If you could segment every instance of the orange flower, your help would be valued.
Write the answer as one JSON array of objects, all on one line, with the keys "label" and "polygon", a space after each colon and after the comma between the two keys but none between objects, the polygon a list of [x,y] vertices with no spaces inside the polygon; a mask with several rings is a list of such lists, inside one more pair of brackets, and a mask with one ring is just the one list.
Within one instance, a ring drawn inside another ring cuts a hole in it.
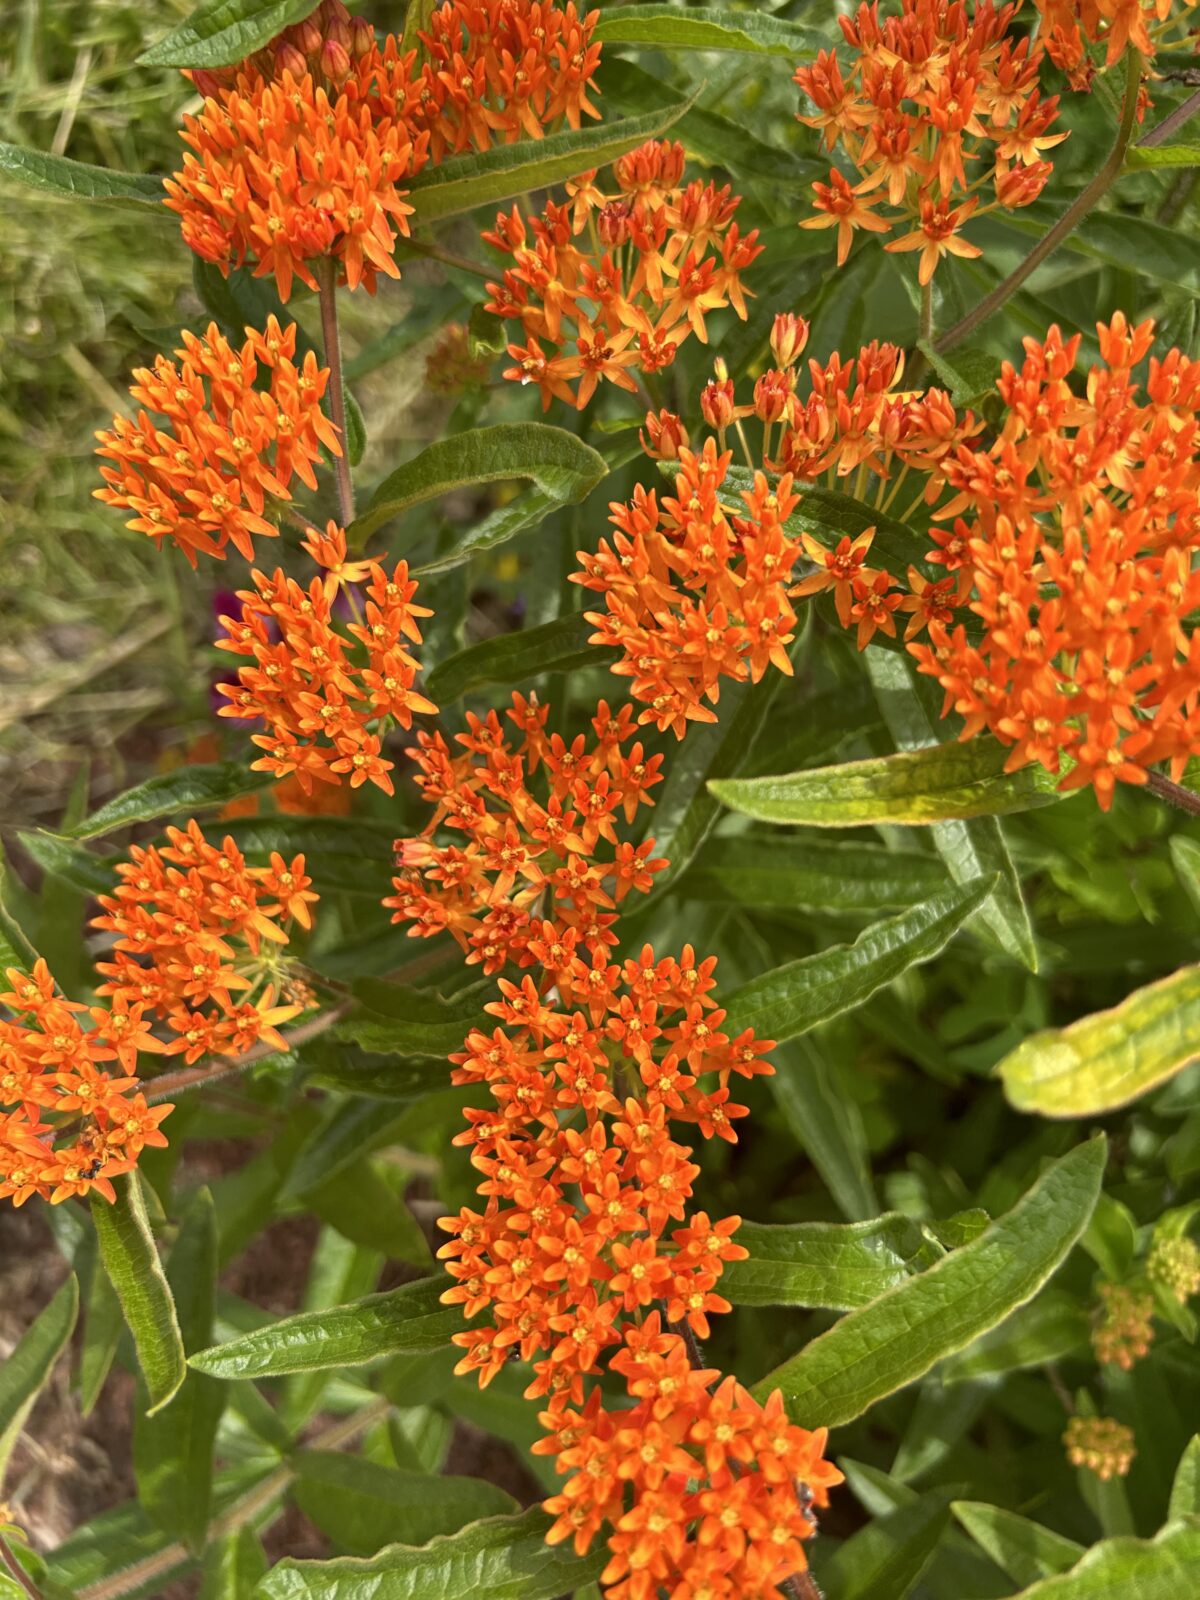
[{"label": "orange flower", "polygon": [[[421,640],[417,619],[432,614],[412,600],[418,586],[403,561],[389,575],[377,562],[348,559],[344,532],[331,522],[324,535],[314,530],[303,547],[325,571],[325,578],[314,577],[307,590],[279,569],[270,577],[257,570],[252,573],[255,589],[239,591],[241,618],[222,617],[227,636],[216,645],[255,664],[239,668],[237,682],[216,685],[229,702],[218,714],[242,720],[263,719],[269,730],[252,738],[264,753],[252,766],[282,778],[292,775],[307,794],[315,782],[336,785],[346,778],[354,789],[369,781],[392,794],[391,762],[382,756],[382,737],[391,719],[408,729],[414,714],[437,710],[417,688],[419,667],[408,646]],[[344,603],[356,620],[340,628],[336,613]],[[361,609],[357,587],[363,584],[366,610]]]},{"label": "orange flower", "polygon": [[[123,1007],[140,1018],[142,1011],[166,1021],[177,1036],[166,1048],[169,1053],[183,1053],[189,1063],[206,1053],[240,1055],[259,1042],[286,1049],[276,1026],[301,1012],[303,1003],[275,1003],[281,988],[307,998],[307,991],[290,977],[290,963],[280,948],[289,942],[285,924],[293,920],[310,927],[309,904],[315,901],[301,855],[289,863],[272,854],[270,867],[249,867],[230,837],[219,850],[207,842],[194,820],[185,829],[167,828],[169,846],[132,847],[130,860],[115,868],[120,881],[112,896],[98,897],[104,912],[93,924],[116,935],[111,961],[96,964],[107,980],[97,992],[112,997],[114,1021]],[[153,1133],[135,1112],[126,1129],[128,1139],[154,1143]]]},{"label": "orange flower", "polygon": [[[568,183],[569,205],[550,202],[540,218],[501,213],[485,240],[513,260],[501,284],[489,284],[489,311],[522,324],[525,343],[508,345],[516,364],[504,373],[510,380],[538,384],[545,409],[555,397],[583,409],[602,380],[634,392],[633,371],[655,372],[673,363],[680,344],[693,335],[705,342],[707,313],[730,304],[743,320],[747,314],[741,275],[760,253],[756,232],[743,236],[733,218],[740,202],[729,190],[697,180],[683,186],[684,153],[681,145],[653,140],[614,163],[615,196],[600,190],[592,171]],[[590,250],[574,242],[587,231]]]},{"label": "orange flower", "polygon": [[1104,45],[1104,64],[1111,68],[1131,46],[1149,60],[1160,50],[1186,47],[1192,28],[1191,14],[1198,0],[1033,0],[1042,18],[1042,30],[1047,40],[1047,53],[1056,66],[1069,74],[1074,88],[1088,88],[1097,70],[1086,50],[1088,45]]},{"label": "orange flower", "polygon": [[223,271],[252,260],[256,276],[274,274],[282,300],[288,300],[295,277],[315,289],[314,260],[330,256],[340,265],[342,282],[374,292],[377,272],[400,277],[393,256],[397,234],[408,235],[410,211],[402,184],[426,164],[430,135],[412,131],[421,87],[413,72],[416,50],[402,54],[393,35],[379,48],[369,23],[350,18],[341,0],[325,0],[317,12],[236,68],[191,74],[206,101],[198,117],[184,116],[184,142],[190,146],[181,170],[166,181],[167,205],[181,216],[184,239],[196,253]]},{"label": "orange flower", "polygon": [[[838,264],[846,261],[855,228],[884,233],[897,223],[909,225],[904,237],[885,246],[891,251],[921,250],[920,281],[927,284],[944,254],[979,255],[958,232],[971,215],[1028,205],[1039,195],[1052,170],[1041,154],[1067,136],[1048,131],[1057,114],[1057,99],[1042,100],[1037,83],[1043,48],[1008,37],[1018,4],[995,5],[989,0],[968,6],[957,0],[901,0],[900,15],[879,19],[879,4],[861,4],[854,18],[838,18],[852,57],[845,72],[833,52],[820,52],[815,62],[798,68],[794,76],[816,111],[799,119],[822,132],[827,149],[839,144],[857,174],[857,182],[833,168],[829,184],[813,184],[817,214],[801,223],[805,228],[838,227]],[[890,213],[875,214],[885,203]]]},{"label": "orange flower", "polygon": [[546,0],[450,0],[433,11],[426,29],[418,34],[426,54],[411,120],[429,136],[432,159],[469,149],[487,150],[493,143],[540,137],[562,122],[578,130],[582,116],[600,116],[588,97],[602,48],[591,40],[599,12],[581,14],[573,3],[561,7]]},{"label": "orange flower", "polygon": [[266,516],[271,500],[288,501],[293,476],[315,489],[314,467],[324,447],[340,455],[339,434],[320,409],[328,375],[310,351],[299,366],[295,361],[296,327],[281,328],[272,316],[262,334],[249,327],[241,350],[232,347],[213,322],[202,339],[185,331],[178,364],[159,355],[152,370],[138,368],[130,394],[142,407],[135,422],[116,416],[112,429],[99,432],[98,455],[116,464],[100,468],[107,487],[94,491],[96,499],[135,513],[126,525],[162,541],[171,538],[195,568],[200,552],[223,560],[230,544],[247,559],[252,559],[254,536],[276,537],[278,529]]},{"label": "orange flower", "polygon": [[[111,1009],[90,1007],[91,1027],[83,1027],[77,1017],[85,1008],[60,996],[44,960],[37,961],[31,974],[8,968],[4,976],[9,986],[0,1002],[12,1015],[0,1017],[0,1198],[10,1198],[17,1207],[36,1194],[54,1203],[95,1192],[111,1203],[116,1198],[111,1179],[132,1169],[143,1147],[167,1145],[158,1126],[174,1107],[168,1104],[150,1108],[137,1088],[137,1055],[161,1052],[165,1046],[150,1033],[142,1003],[117,996]],[[45,1111],[55,1120],[42,1120]]]}]

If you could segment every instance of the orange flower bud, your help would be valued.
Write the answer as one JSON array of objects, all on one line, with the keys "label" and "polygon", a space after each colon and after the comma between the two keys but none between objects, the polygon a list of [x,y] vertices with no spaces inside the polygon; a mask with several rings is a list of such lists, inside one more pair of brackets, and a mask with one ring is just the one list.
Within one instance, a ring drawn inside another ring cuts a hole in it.
[{"label": "orange flower bud", "polygon": [[806,319],[792,313],[779,313],[774,319],[770,340],[770,347],[778,367],[787,368],[793,365],[806,346],[809,335],[809,325]]}]

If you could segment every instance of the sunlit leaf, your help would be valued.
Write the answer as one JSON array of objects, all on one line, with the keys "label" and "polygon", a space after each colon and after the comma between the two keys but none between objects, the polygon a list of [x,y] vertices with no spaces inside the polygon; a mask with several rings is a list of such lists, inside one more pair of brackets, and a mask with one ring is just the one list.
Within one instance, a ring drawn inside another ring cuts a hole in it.
[{"label": "sunlit leaf", "polygon": [[851,1224],[805,1223],[773,1225],[743,1222],[736,1235],[736,1242],[750,1253],[748,1259],[728,1262],[721,1277],[721,1292],[736,1305],[787,1305],[843,1310],[864,1306],[942,1257],[943,1250],[932,1245],[915,1221],[896,1212],[869,1221]]},{"label": "sunlit leaf", "polygon": [[117,1295],[136,1349],[139,1369],[145,1382],[149,1414],[154,1414],[168,1404],[184,1380],[186,1371],[184,1345],[171,1292],[150,1230],[138,1173],[134,1171],[116,1181],[116,1201],[112,1206],[93,1196],[92,1213],[103,1263]]}]

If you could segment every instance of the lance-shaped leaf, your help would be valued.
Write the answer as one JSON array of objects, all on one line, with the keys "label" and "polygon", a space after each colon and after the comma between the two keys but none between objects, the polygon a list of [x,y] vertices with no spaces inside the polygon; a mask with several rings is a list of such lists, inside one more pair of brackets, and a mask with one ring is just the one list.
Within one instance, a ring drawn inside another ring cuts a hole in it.
[{"label": "lance-shaped leaf", "polygon": [[349,1558],[325,1562],[284,1560],[266,1575],[255,1592],[256,1600],[547,1600],[576,1591],[597,1578],[609,1559],[603,1546],[582,1557],[576,1556],[570,1543],[548,1546],[544,1537],[552,1519],[538,1508],[515,1517],[490,1517],[419,1548],[395,1545],[366,1561]]},{"label": "lance-shaped leaf", "polygon": [[[211,1507],[214,1443],[224,1401],[224,1387],[218,1380],[198,1371],[190,1371],[171,1403],[150,1416],[137,1415],[134,1434],[134,1462],[140,1501],[158,1525],[196,1552],[203,1548]],[[210,1345],[215,1307],[217,1263],[217,1228],[211,1193],[201,1188],[186,1213],[167,1265],[167,1281],[173,1296],[185,1352],[192,1352]]]},{"label": "lance-shaped leaf", "polygon": [[1086,1016],[1064,1028],[1039,1031],[1029,1036],[999,1063],[998,1070],[1010,1103],[1019,1110],[1055,1117],[1072,1117],[1105,1113],[1127,1104],[1172,1077],[1200,1053],[1200,966],[1188,966],[1157,982],[1137,990],[1116,1007]]},{"label": "lance-shaped leaf", "polygon": [[782,1043],[862,1003],[913,965],[935,957],[993,890],[994,879],[987,878],[945,890],[909,910],[867,928],[852,945],[841,945],[794,961],[754,979],[728,997],[724,1027],[731,1037],[747,1028]]},{"label": "lance-shaped leaf", "polygon": [[681,887],[687,897],[725,903],[741,901],[749,906],[839,912],[869,912],[912,905],[935,894],[947,885],[946,867],[936,858],[914,852],[890,850],[877,844],[832,842],[823,836],[788,834],[769,837],[746,835],[710,838],[696,857]]},{"label": "lance-shaped leaf", "polygon": [[67,1279],[0,1364],[0,1481],[3,1476],[12,1449],[37,1398],[73,1331],[79,1307],[78,1282],[73,1275]]},{"label": "lance-shaped leaf", "polygon": [[619,5],[602,10],[593,38],[609,43],[636,44],[666,50],[702,49],[779,55],[792,61],[814,54],[812,31],[801,25],[760,12],[711,7],[681,9],[672,5]]},{"label": "lance-shaped leaf", "polygon": [[1180,1459],[1172,1484],[1168,1513],[1168,1520],[1200,1516],[1200,1434],[1196,1434],[1189,1442]]},{"label": "lance-shaped leaf", "polygon": [[447,1000],[440,995],[376,979],[361,979],[354,990],[363,1007],[333,1029],[333,1038],[351,1040],[367,1051],[383,1054],[444,1057],[460,1048],[469,1030],[486,1020],[482,1005],[492,997],[473,989]]},{"label": "lance-shaped leaf", "polygon": [[191,13],[187,19],[137,58],[142,65],[188,68],[209,68],[229,65],[242,61],[291,25],[302,20],[316,9],[319,0],[208,0]]},{"label": "lance-shaped leaf", "polygon": [[444,659],[427,677],[428,694],[441,707],[489,685],[510,688],[543,673],[574,671],[587,666],[599,666],[616,659],[616,651],[588,644],[594,629],[581,615],[571,614],[538,626],[484,640]]},{"label": "lance-shaped leaf", "polygon": [[1104,1540],[1088,1549],[1072,1569],[1037,1581],[1012,1600],[1123,1600],[1126,1596],[1140,1600],[1182,1600],[1195,1594],[1200,1577],[1200,1521],[1193,1518],[1168,1523],[1152,1540],[1123,1537]]},{"label": "lance-shaped leaf", "polygon": [[1127,169],[1134,170],[1195,167],[1200,166],[1200,144],[1181,143],[1152,146],[1132,144],[1126,152],[1125,163]]},{"label": "lance-shaped leaf", "polygon": [[120,858],[115,855],[105,857],[52,833],[40,831],[19,831],[17,835],[23,847],[44,872],[58,878],[84,894],[91,895],[111,892],[114,882],[113,865]]},{"label": "lance-shaped leaf", "polygon": [[690,100],[669,108],[608,122],[581,130],[565,129],[538,140],[499,145],[483,153],[453,157],[409,181],[410,199],[415,209],[414,226],[421,226],[486,205],[491,206],[522,194],[561,183],[587,170],[605,166],[648,140],[660,137],[688,108]]},{"label": "lance-shaped leaf", "polygon": [[877,1401],[916,1380],[941,1359],[965,1347],[1030,1299],[1062,1262],[1086,1226],[1099,1193],[1107,1146],[1101,1135],[1056,1160],[1008,1213],[990,1225],[976,1240],[953,1251],[928,1271],[896,1287],[863,1309],[851,1312],[759,1384],[756,1393],[761,1400],[775,1388],[781,1389],[793,1417],[807,1427],[834,1426],[860,1416]]},{"label": "lance-shaped leaf", "polygon": [[436,1537],[459,1532],[467,1524],[487,1517],[511,1514],[518,1509],[513,1497],[493,1484],[475,1478],[397,1470],[369,1460],[334,1451],[303,1450],[293,1458],[298,1477],[292,1491],[298,1505],[339,1550],[352,1555],[372,1555],[389,1543],[421,1545]]},{"label": "lance-shaped leaf", "polygon": [[826,1568],[822,1569],[822,1580],[840,1600],[906,1600],[931,1561],[949,1521],[951,1492],[940,1488],[920,1496],[871,1522],[838,1548]]},{"label": "lance-shaped leaf", "polygon": [[744,1222],[737,1232],[736,1242],[750,1252],[749,1258],[728,1263],[721,1277],[722,1293],[736,1305],[785,1305],[841,1310],[865,1306],[890,1289],[939,1260],[945,1251],[930,1241],[915,1220],[894,1212],[869,1221],[849,1224],[809,1223],[774,1225]]},{"label": "lance-shaped leaf", "polygon": [[[984,874],[996,874],[996,889],[981,910],[975,927],[984,929],[999,947],[1034,972],[1038,969],[1036,947],[1019,880],[1008,851],[998,819],[994,816],[944,821],[931,825],[932,840],[954,880],[961,883]],[[931,685],[920,683],[912,662],[901,655],[874,650],[868,654],[868,669],[884,719],[899,749],[910,752],[927,747],[939,737],[937,711],[927,702]]]},{"label": "lance-shaped leaf", "polygon": [[881,1209],[872,1184],[868,1144],[861,1114],[820,1041],[809,1035],[780,1046],[771,1054],[777,1071],[766,1081],[791,1133],[810,1160],[834,1202],[849,1221],[871,1220]]},{"label": "lance-shaped leaf", "polygon": [[[609,470],[602,456],[566,430],[540,423],[500,424],[470,430],[436,441],[386,477],[374,493],[369,504],[348,530],[348,540],[358,549],[381,526],[408,508],[465,486],[524,479],[540,491],[540,498],[528,507],[528,516],[506,536],[534,525],[553,509],[582,500]],[[392,554],[403,554],[403,542],[393,541]],[[489,538],[478,547],[487,548],[498,540]]]},{"label": "lance-shaped leaf", "polygon": [[149,1226],[137,1171],[117,1181],[114,1205],[92,1198],[92,1212],[103,1264],[119,1299],[127,1326],[132,1334],[151,1415],[167,1405],[182,1384],[186,1371],[183,1341],[171,1293]]},{"label": "lance-shaped leaf", "polygon": [[1067,1570],[1084,1554],[1083,1546],[1016,1513],[983,1502],[955,1501],[951,1507],[953,1515],[991,1558],[1016,1583],[1027,1584]]},{"label": "lance-shaped leaf", "polygon": [[267,1570],[267,1560],[253,1527],[246,1526],[235,1532],[214,1540],[206,1548],[200,1590],[196,1600],[249,1600],[257,1583]]},{"label": "lance-shaped leaf", "polygon": [[997,742],[981,738],[965,743],[937,745],[922,750],[767,777],[725,780],[712,785],[712,791],[727,808],[763,822],[833,828],[874,824],[925,825],[949,820],[1003,815],[1054,803],[1061,797],[1054,788],[1055,779],[1038,767],[1026,767],[1010,774],[1003,771],[1007,753]]},{"label": "lance-shaped leaf", "polygon": [[69,830],[69,838],[89,839],[113,832],[133,823],[223,806],[234,799],[262,788],[273,781],[268,774],[252,772],[244,763],[221,762],[183,767],[168,773],[159,774],[108,801],[90,816]]},{"label": "lance-shaped leaf", "polygon": [[458,1308],[439,1304],[448,1282],[440,1277],[421,1280],[328,1309],[295,1314],[190,1357],[190,1365],[218,1377],[248,1379],[363,1365],[386,1356],[442,1349],[465,1325]]},{"label": "lance-shaped leaf", "polygon": [[[145,214],[154,215],[166,196],[160,178],[153,175],[115,171],[0,141],[0,178],[9,178],[44,193],[134,208]],[[161,214],[164,218],[171,215],[164,209]]]}]

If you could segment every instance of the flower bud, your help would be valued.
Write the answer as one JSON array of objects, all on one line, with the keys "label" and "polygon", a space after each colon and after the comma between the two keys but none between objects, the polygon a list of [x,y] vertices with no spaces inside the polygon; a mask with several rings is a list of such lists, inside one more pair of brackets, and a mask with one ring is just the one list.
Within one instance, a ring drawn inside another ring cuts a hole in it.
[{"label": "flower bud", "polygon": [[689,436],[681,418],[676,414],[663,409],[656,414],[652,412],[646,415],[645,431],[639,434],[644,451],[653,459],[677,460],[680,449],[689,445]]},{"label": "flower bud", "polygon": [[770,370],[762,375],[756,382],[754,394],[754,413],[764,424],[771,425],[788,414],[791,408],[792,382],[788,373],[777,370]]},{"label": "flower bud", "polygon": [[281,78],[286,71],[298,82],[306,76],[309,70],[308,63],[304,54],[292,43],[284,39],[274,46],[275,74]]},{"label": "flower bud", "polygon": [[601,241],[606,247],[617,248],[623,245],[630,237],[630,222],[631,206],[629,202],[622,200],[614,200],[603,206],[598,215],[598,230]]},{"label": "flower bud", "polygon": [[1133,1430],[1111,1418],[1074,1416],[1070,1419],[1063,1437],[1068,1459],[1074,1466],[1086,1468],[1104,1481],[1127,1475],[1136,1454]]},{"label": "flower bud", "polygon": [[709,427],[722,431],[730,425],[735,416],[735,404],[734,385],[732,379],[727,378],[722,381],[712,380],[705,387],[701,394],[700,403],[703,419]]},{"label": "flower bud", "polygon": [[806,346],[809,334],[809,325],[806,319],[791,313],[780,313],[775,317],[770,338],[770,345],[777,367],[784,368],[792,366]]},{"label": "flower bud", "polygon": [[293,38],[296,46],[305,57],[312,59],[319,55],[324,41],[322,30],[314,17],[310,16],[292,30]]},{"label": "flower bud", "polygon": [[354,57],[359,58],[369,53],[376,43],[374,27],[366,17],[355,16],[350,19],[351,39],[351,52]]},{"label": "flower bud", "polygon": [[216,97],[222,85],[219,77],[216,73],[203,69],[195,69],[190,74],[192,82],[196,90],[203,98],[207,99]]},{"label": "flower bud", "polygon": [[340,86],[348,78],[351,68],[350,57],[345,45],[332,38],[323,45],[320,58],[321,70],[330,82]]}]

